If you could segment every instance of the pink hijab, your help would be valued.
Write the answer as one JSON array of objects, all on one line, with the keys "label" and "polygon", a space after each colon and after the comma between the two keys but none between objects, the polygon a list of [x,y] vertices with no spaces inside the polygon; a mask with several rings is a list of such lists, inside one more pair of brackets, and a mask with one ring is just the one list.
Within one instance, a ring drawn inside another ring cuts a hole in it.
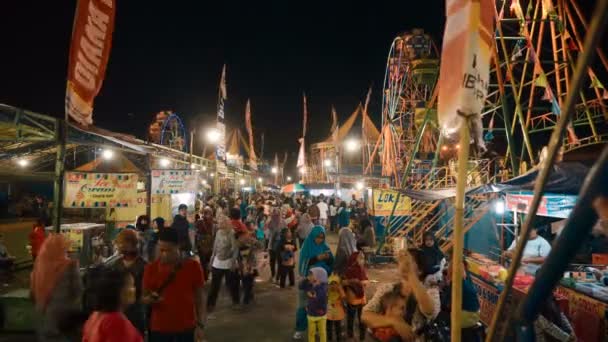
[{"label": "pink hijab", "polygon": [[31,286],[36,306],[40,311],[44,310],[56,285],[63,275],[68,266],[75,262],[68,258],[67,252],[68,252],[69,241],[63,235],[57,234],[51,234],[44,242],[36,259],[31,277]]}]

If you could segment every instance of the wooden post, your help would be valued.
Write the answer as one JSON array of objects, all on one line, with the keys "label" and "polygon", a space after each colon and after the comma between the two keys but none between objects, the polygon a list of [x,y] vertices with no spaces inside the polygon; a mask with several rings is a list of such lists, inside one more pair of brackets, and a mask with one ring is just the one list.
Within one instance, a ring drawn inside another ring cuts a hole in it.
[{"label": "wooden post", "polygon": [[453,239],[452,277],[451,312],[451,340],[457,342],[461,342],[461,323],[462,301],[463,258],[464,238],[464,213],[465,193],[470,142],[468,123],[466,121],[462,123],[460,131],[460,145],[458,163],[458,175],[456,189],[455,209]]}]

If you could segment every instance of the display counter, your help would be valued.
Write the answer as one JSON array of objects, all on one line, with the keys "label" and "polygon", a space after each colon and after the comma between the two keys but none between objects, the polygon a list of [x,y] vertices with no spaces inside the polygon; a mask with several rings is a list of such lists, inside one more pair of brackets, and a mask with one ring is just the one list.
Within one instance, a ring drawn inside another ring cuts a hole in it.
[{"label": "display counter", "polygon": [[[578,282],[571,279],[566,279],[555,289],[554,294],[560,307],[572,323],[578,341],[589,342],[608,341],[608,288],[593,282]],[[477,289],[480,306],[480,318],[483,324],[489,325],[495,312],[499,296],[504,287],[504,280],[506,276],[506,270],[500,265],[481,255],[473,255],[466,258],[472,281]],[[525,297],[528,288],[535,278],[527,272],[525,267],[516,277],[513,288],[513,299],[517,304]]]},{"label": "display counter", "polygon": [[[109,255],[109,251],[106,247],[104,241],[104,234],[106,229],[104,224],[92,223],[71,223],[71,224],[61,224],[61,234],[65,236],[70,242],[69,254],[71,258],[79,261],[81,267],[85,267],[99,262]],[[47,233],[53,231],[53,227],[46,227]]]}]

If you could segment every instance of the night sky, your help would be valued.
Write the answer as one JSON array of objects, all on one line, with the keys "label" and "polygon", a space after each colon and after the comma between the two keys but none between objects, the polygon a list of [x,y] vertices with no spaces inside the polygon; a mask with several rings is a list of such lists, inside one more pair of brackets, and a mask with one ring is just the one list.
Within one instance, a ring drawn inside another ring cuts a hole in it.
[{"label": "night sky", "polygon": [[[331,122],[330,105],[335,104],[341,120],[345,119],[364,98],[370,83],[375,86],[370,111],[378,127],[382,84],[387,53],[392,40],[399,32],[421,27],[440,42],[444,20],[444,1],[375,1],[371,2],[321,1],[302,2],[284,1],[155,1],[118,0],[111,56],[103,88],[95,101],[94,122],[98,126],[143,137],[154,114],[161,110],[170,109],[180,114],[188,126],[210,126],[214,124],[219,78],[222,64],[228,64],[228,99],[226,111],[229,129],[237,125],[243,127],[245,100],[251,97],[256,144],[259,150],[259,133],[266,132],[265,157],[271,159],[273,153],[287,150],[295,156],[302,119],[302,91],[307,92],[309,105],[309,141],[317,141],[328,136]],[[67,64],[75,1],[10,0],[3,8],[3,18],[0,22],[1,60],[0,102],[55,116],[63,116]]]}]

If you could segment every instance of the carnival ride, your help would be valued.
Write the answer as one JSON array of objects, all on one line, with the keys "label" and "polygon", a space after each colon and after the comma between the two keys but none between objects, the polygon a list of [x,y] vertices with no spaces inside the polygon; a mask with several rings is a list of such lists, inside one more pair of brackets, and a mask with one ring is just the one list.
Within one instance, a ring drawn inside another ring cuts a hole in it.
[{"label": "carnival ride", "polygon": [[149,127],[148,134],[151,141],[164,146],[181,151],[185,151],[187,144],[186,130],[180,117],[176,114],[170,111],[161,111],[155,115],[155,120]]},{"label": "carnival ride", "polygon": [[[482,146],[487,145],[489,152],[475,154],[469,162],[467,186],[471,187],[514,176],[527,171],[527,166],[536,167],[540,164],[540,152],[548,143],[550,135],[558,120],[562,103],[569,91],[575,61],[581,51],[588,24],[576,0],[530,1],[498,1],[495,10],[495,42],[488,95],[482,115],[483,131],[473,136]],[[382,126],[379,141],[383,175],[391,176],[393,186],[399,189],[426,190],[451,188],[455,183],[455,155],[459,147],[457,143],[443,136],[437,126],[436,100],[437,94],[436,83],[439,69],[438,52],[431,38],[421,30],[413,30],[395,38],[389,50],[386,69],[382,107]],[[588,79],[578,94],[574,115],[564,136],[563,150],[564,154],[608,141],[607,108],[608,92],[600,78],[608,76],[608,60],[602,50],[598,49],[599,62],[587,68]],[[452,222],[451,214],[441,206],[441,201],[425,201],[413,199],[410,217],[388,217],[388,237],[407,237],[419,243],[423,232],[430,229],[440,238],[444,250],[451,248],[450,237]],[[465,233],[488,211],[488,198],[466,197]]]}]

